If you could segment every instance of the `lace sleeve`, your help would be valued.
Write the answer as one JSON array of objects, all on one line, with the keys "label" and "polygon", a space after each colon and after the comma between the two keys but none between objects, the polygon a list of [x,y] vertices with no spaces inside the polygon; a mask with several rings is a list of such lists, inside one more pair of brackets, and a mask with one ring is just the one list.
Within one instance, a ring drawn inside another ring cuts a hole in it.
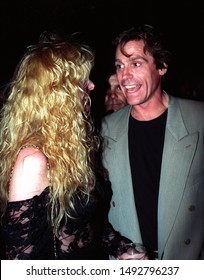
[{"label": "lace sleeve", "polygon": [[118,231],[114,230],[113,226],[108,222],[104,228],[103,236],[102,241],[102,245],[103,249],[107,254],[112,256],[117,257],[117,250],[120,248],[124,247],[124,244],[127,244],[132,242],[131,240],[121,235]]},{"label": "lace sleeve", "polygon": [[52,241],[52,236],[48,226],[47,217],[48,188],[47,187],[40,196],[36,196],[31,199],[15,202],[8,202],[7,210],[3,218],[2,224],[4,232],[4,236],[6,243],[6,259],[39,259],[39,255],[43,259],[48,258],[46,252],[50,252],[51,249],[47,245],[50,237],[50,244]]}]

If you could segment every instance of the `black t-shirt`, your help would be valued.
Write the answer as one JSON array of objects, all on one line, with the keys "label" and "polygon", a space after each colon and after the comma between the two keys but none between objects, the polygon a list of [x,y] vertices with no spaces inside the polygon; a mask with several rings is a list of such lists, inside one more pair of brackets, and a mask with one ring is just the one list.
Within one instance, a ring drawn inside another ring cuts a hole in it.
[{"label": "black t-shirt", "polygon": [[157,118],[149,121],[139,121],[130,116],[129,125],[129,150],[130,162],[136,207],[143,241],[144,245],[151,250],[157,250],[157,213],[158,197],[160,177],[162,155],[167,114],[167,110]]}]

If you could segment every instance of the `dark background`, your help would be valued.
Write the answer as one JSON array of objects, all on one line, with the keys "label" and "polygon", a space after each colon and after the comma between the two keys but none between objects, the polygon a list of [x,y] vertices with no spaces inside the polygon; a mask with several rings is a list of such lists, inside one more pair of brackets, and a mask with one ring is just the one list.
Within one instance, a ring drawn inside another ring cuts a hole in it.
[{"label": "dark background", "polygon": [[171,66],[168,71],[169,82],[167,82],[167,88],[173,95],[181,95],[178,84],[187,82],[194,87],[199,81],[203,81],[204,67],[204,50],[203,46],[204,34],[204,6],[201,0],[165,0],[161,1],[153,0],[81,0],[0,0],[0,92],[10,80],[17,63],[26,50],[27,46],[36,43],[41,32],[45,30],[55,31],[65,34],[76,32],[83,32],[85,40],[93,46],[96,52],[96,65],[93,72],[93,80],[96,86],[92,96],[93,100],[93,114],[98,117],[103,112],[105,88],[105,81],[107,76],[113,69],[113,53],[111,41],[114,36],[119,32],[136,24],[143,23],[152,24],[163,32],[168,40],[174,59]]},{"label": "dark background", "polygon": [[2,90],[10,79],[17,63],[26,50],[27,46],[36,43],[41,32],[45,30],[56,31],[62,34],[67,34],[78,32],[82,34],[83,40],[94,48],[96,53],[96,61],[92,75],[92,79],[96,85],[95,89],[92,95],[93,103],[93,108],[98,112],[103,109],[103,101],[106,84],[105,82],[108,74],[113,71],[113,53],[112,40],[118,32],[140,23],[145,23],[153,25],[163,32],[167,39],[170,47],[173,53],[173,59],[172,64],[168,71],[167,88],[173,95],[179,95],[178,85],[182,82],[188,80],[193,86],[199,80],[203,80],[204,50],[203,46],[204,30],[204,9],[201,1],[189,0],[185,1],[179,0],[175,1],[165,0],[161,1],[117,0],[56,0],[1,0],[0,5],[0,34],[1,38],[0,65],[0,86]]}]

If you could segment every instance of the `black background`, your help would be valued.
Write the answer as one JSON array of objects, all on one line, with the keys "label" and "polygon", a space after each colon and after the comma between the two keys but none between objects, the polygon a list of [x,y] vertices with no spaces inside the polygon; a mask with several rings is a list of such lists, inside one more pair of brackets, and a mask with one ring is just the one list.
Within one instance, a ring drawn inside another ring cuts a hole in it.
[{"label": "black background", "polygon": [[16,1],[12,0],[1,0],[0,5],[0,33],[1,37],[0,66],[0,84],[1,90],[8,83],[13,73],[15,66],[25,51],[27,46],[36,43],[41,32],[45,30],[56,31],[62,34],[68,34],[76,32],[81,32],[84,41],[88,43],[95,49],[96,55],[96,60],[95,67],[92,74],[92,79],[96,85],[95,89],[92,95],[93,101],[96,107],[102,108],[105,88],[105,81],[107,76],[113,69],[113,49],[111,41],[117,33],[136,24],[145,23],[153,25],[163,32],[167,39],[174,58],[168,74],[169,80],[169,90],[176,95],[176,85],[184,78],[193,82],[198,79],[203,79],[204,51],[203,45],[204,31],[204,9],[201,1],[190,0],[186,1],[179,0],[175,1],[165,0],[161,1],[115,0],[56,0],[20,0]]}]

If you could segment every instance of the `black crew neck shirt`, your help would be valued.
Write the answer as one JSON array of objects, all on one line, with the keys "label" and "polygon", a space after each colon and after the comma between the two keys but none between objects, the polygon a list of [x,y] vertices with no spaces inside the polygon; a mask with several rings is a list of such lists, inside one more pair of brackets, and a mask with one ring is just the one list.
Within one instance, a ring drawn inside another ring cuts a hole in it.
[{"label": "black crew neck shirt", "polygon": [[139,121],[130,116],[128,137],[129,141],[129,154],[135,200],[136,208],[138,216],[143,243],[147,248],[154,251],[158,249],[157,238],[157,213],[158,199],[160,176],[162,156],[166,123],[167,115],[167,109],[164,113],[155,119],[148,121]]}]

